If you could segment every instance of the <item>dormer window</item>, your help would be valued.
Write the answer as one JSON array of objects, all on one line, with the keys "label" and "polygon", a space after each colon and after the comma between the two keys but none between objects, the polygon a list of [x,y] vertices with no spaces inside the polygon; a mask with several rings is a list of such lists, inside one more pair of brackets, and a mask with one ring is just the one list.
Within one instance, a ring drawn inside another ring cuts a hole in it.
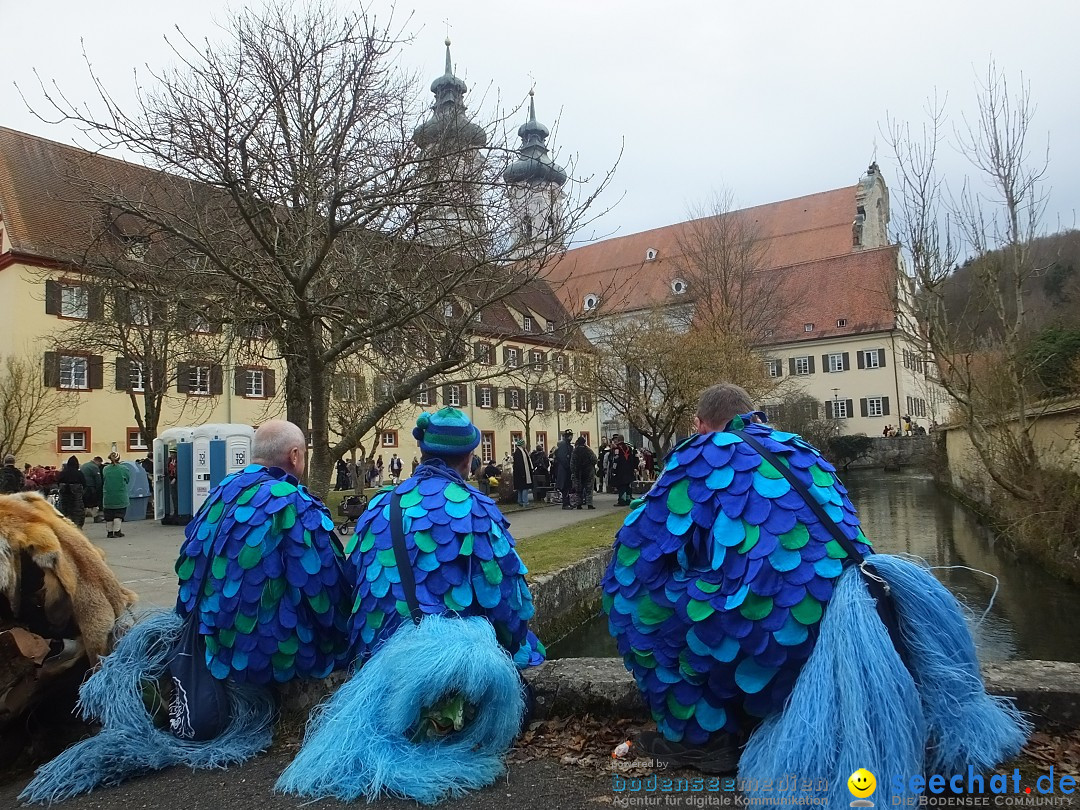
[{"label": "dormer window", "polygon": [[584,296],[583,305],[584,311],[589,312],[595,310],[598,306],[600,302],[600,298],[597,294],[591,293]]},{"label": "dormer window", "polygon": [[523,316],[523,330],[527,332],[533,332],[533,319],[528,316]]},{"label": "dormer window", "polygon": [[687,292],[688,286],[687,282],[679,278],[677,278],[672,281],[671,286],[672,292],[677,295],[681,295]]},{"label": "dormer window", "polygon": [[555,326],[554,322],[550,320],[546,322],[546,326],[545,331],[552,334],[555,330]]},{"label": "dormer window", "polygon": [[812,332],[814,329],[814,324],[812,323],[805,323],[804,326],[804,332]]},{"label": "dormer window", "polygon": [[657,257],[658,253],[657,249],[653,248],[648,248],[646,252],[645,261],[654,261]]},{"label": "dormer window", "polygon": [[838,319],[836,324],[838,328],[842,328],[847,326],[847,320],[843,318],[839,318],[841,319]]},{"label": "dormer window", "polygon": [[443,313],[445,318],[452,318],[454,315],[453,303],[449,303],[444,306]]}]

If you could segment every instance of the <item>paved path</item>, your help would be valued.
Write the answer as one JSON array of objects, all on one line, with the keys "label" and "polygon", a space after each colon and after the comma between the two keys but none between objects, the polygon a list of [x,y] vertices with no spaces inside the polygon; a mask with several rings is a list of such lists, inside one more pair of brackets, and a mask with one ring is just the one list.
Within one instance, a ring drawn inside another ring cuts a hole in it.
[{"label": "paved path", "polygon": [[[183,538],[183,527],[163,526],[153,521],[137,521],[123,524],[124,538],[107,538],[106,523],[86,524],[83,529],[89,539],[105,551],[108,563],[125,585],[138,593],[142,606],[173,606],[176,596],[176,581],[174,566]],[[597,495],[596,510],[563,510],[557,506],[541,506],[507,513],[515,539],[523,539],[617,511],[614,495]]]}]

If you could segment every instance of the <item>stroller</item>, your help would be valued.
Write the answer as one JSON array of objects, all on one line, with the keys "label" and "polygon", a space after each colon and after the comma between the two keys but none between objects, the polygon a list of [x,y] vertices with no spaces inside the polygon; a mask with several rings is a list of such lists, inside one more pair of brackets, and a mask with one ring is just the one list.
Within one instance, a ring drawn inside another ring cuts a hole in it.
[{"label": "stroller", "polygon": [[336,531],[343,537],[347,537],[352,532],[356,522],[366,509],[368,504],[368,499],[364,494],[346,496],[338,506],[338,514],[345,519],[336,527]]}]

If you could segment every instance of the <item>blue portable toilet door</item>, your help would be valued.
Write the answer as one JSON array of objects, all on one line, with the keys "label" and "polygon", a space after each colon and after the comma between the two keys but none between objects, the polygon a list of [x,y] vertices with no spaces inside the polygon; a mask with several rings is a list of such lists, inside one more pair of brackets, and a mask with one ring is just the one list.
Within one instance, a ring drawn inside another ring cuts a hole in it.
[{"label": "blue portable toilet door", "polygon": [[209,486],[211,490],[219,484],[227,475],[227,450],[226,441],[219,439],[214,439],[209,442]]},{"label": "blue portable toilet door", "polygon": [[185,523],[191,519],[194,514],[193,504],[194,498],[194,471],[193,444],[186,442],[180,442],[176,446],[177,456],[177,502],[176,507],[178,520]]}]

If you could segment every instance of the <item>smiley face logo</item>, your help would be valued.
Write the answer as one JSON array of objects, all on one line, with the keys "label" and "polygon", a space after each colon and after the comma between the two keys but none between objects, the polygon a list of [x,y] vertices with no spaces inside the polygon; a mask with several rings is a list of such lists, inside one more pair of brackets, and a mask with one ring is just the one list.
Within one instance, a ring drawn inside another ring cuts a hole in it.
[{"label": "smiley face logo", "polygon": [[876,788],[876,780],[873,774],[864,768],[860,768],[849,776],[847,784],[850,792],[857,798],[866,798],[872,795]]}]

